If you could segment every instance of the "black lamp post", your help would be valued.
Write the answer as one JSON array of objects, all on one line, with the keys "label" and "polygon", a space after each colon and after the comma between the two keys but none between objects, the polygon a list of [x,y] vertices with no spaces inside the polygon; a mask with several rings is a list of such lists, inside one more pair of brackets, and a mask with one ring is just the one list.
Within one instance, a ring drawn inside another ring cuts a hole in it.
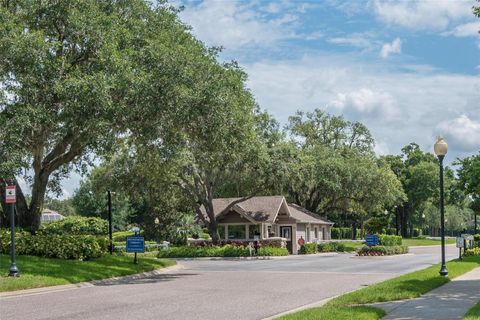
[{"label": "black lamp post", "polygon": [[107,191],[108,203],[108,212],[109,232],[109,251],[112,256],[113,252],[113,248],[114,250],[112,235],[113,231],[112,220],[112,204],[111,195],[113,193],[109,190]]},{"label": "black lamp post", "polygon": [[440,200],[441,222],[441,245],[442,265],[439,273],[442,276],[448,276],[448,271],[446,267],[445,260],[445,230],[444,207],[444,186],[443,175],[444,177],[443,170],[443,160],[448,150],[448,145],[443,138],[439,137],[437,141],[434,146],[434,151],[437,156],[439,160],[440,174]]}]

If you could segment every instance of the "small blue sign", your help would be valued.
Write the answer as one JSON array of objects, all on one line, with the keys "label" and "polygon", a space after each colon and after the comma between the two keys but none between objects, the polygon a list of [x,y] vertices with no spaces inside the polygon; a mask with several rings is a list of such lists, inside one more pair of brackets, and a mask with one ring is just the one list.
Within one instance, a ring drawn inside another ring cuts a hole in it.
[{"label": "small blue sign", "polygon": [[127,252],[144,253],[145,249],[145,244],[144,237],[136,236],[130,236],[126,238],[126,250]]},{"label": "small blue sign", "polygon": [[378,235],[366,235],[365,241],[366,239],[366,245],[369,246],[375,246],[379,244],[379,239]]}]

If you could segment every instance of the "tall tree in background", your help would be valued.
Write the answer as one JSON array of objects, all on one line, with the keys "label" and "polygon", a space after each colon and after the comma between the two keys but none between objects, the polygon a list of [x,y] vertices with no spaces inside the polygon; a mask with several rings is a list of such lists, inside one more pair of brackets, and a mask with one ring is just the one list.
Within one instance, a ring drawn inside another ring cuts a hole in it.
[{"label": "tall tree in background", "polygon": [[388,166],[376,162],[373,153],[374,141],[368,129],[362,123],[345,121],[342,117],[332,116],[317,109],[309,113],[298,112],[295,116],[290,117],[288,128],[292,140],[277,157],[285,156],[287,176],[284,180],[286,184],[285,188],[291,200],[311,211],[325,215],[337,211],[355,211],[359,217],[361,213],[383,210],[384,207],[401,203],[404,196],[400,183]]},{"label": "tall tree in background", "polygon": [[1,184],[19,174],[21,169],[27,169],[27,180],[32,186],[32,200],[28,202],[19,188],[17,205],[20,225],[34,231],[39,227],[41,210],[47,188],[58,191],[60,179],[74,168],[84,170],[91,154],[100,154],[111,148],[117,135],[146,125],[169,125],[181,106],[177,98],[191,83],[190,72],[195,69],[196,57],[203,58],[212,54],[188,32],[188,27],[179,22],[175,12],[163,5],[153,7],[149,2],[140,0],[124,1],[90,0],[36,2],[20,0],[3,2],[0,6],[0,80],[3,89],[0,98],[0,154],[10,160],[1,164]]},{"label": "tall tree in background", "polygon": [[480,154],[477,155],[471,156],[457,161],[456,164],[460,166],[457,171],[459,187],[469,196],[471,201],[470,206],[476,216],[480,214]]}]

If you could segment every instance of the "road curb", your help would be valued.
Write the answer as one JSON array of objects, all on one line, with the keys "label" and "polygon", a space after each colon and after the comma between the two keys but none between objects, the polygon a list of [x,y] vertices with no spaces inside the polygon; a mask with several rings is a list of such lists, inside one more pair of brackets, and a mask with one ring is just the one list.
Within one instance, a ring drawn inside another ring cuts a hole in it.
[{"label": "road curb", "polygon": [[29,289],[20,290],[5,292],[0,292],[0,298],[6,298],[27,296],[47,293],[64,291],[77,289],[91,287],[98,285],[107,284],[113,281],[124,280],[134,280],[139,279],[150,276],[157,275],[168,272],[180,270],[184,268],[184,266],[180,264],[176,264],[176,265],[151,271],[135,274],[124,276],[95,280],[91,281],[72,284],[52,286]]}]

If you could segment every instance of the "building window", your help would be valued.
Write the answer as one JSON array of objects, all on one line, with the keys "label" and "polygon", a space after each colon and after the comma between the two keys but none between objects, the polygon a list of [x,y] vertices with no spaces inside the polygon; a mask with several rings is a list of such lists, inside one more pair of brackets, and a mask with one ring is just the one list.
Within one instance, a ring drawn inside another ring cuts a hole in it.
[{"label": "building window", "polygon": [[315,233],[315,239],[318,239],[318,227],[315,227],[314,231]]},{"label": "building window", "polygon": [[229,225],[228,228],[228,239],[246,239],[246,225]]},{"label": "building window", "polygon": [[255,235],[256,236],[260,239],[260,225],[249,225],[249,239],[255,239]]},{"label": "building window", "polygon": [[219,225],[218,227],[218,231],[220,239],[225,239],[225,226],[223,225]]},{"label": "building window", "polygon": [[308,226],[306,229],[306,241],[309,242],[310,242],[310,229]]},{"label": "building window", "polygon": [[272,226],[268,226],[267,229],[267,236],[268,238],[276,236],[275,235],[275,234],[273,230],[273,227]]},{"label": "building window", "polygon": [[323,240],[326,240],[326,237],[325,228],[322,228],[322,236]]}]

